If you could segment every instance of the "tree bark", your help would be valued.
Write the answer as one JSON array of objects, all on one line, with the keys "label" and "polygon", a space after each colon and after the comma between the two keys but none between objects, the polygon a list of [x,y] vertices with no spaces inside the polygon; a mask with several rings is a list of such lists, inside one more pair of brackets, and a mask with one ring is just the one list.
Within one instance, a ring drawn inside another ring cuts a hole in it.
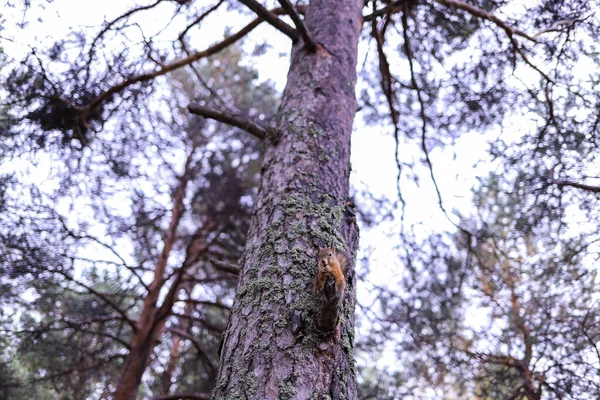
[{"label": "tree bark", "polygon": [[275,123],[276,136],[269,139],[263,163],[263,174],[245,249],[237,292],[222,349],[219,376],[213,399],[357,399],[353,354],[355,287],[353,265],[348,274],[345,298],[338,329],[332,333],[319,332],[315,326],[318,304],[312,292],[312,282],[317,272],[317,253],[319,247],[327,247],[333,241],[337,248],[346,250],[354,261],[358,238],[353,212],[347,207],[350,166],[350,138],[356,106],[355,94],[357,44],[362,23],[361,11],[363,0],[312,0],[303,22],[318,45],[315,53],[310,52],[300,43],[294,46],[288,80]]},{"label": "tree bark", "polygon": [[[172,383],[171,381],[180,357],[180,352],[181,336],[177,335],[173,335],[171,347],[168,360],[160,379],[161,385],[161,394],[165,395],[169,394]],[[179,324],[178,329],[187,332],[189,328],[190,324],[189,318],[179,318]],[[193,307],[193,303],[187,302],[184,308],[183,315],[187,317],[191,315]],[[188,285],[189,287],[187,291],[188,295],[192,292],[194,286]]]}]

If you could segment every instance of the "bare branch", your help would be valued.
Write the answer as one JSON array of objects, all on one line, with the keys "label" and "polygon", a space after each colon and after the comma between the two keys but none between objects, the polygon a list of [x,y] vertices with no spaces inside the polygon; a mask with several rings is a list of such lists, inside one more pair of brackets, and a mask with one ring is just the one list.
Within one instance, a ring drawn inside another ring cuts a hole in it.
[{"label": "bare branch", "polygon": [[[71,237],[78,239],[88,239],[110,251],[111,253],[121,261],[121,264],[113,263],[116,265],[121,265],[128,269],[138,280],[143,287],[147,290],[150,289],[143,280],[143,278],[136,272],[134,267],[128,265],[122,256],[111,246],[103,242],[97,238],[87,234],[81,235],[74,232],[68,227],[62,215],[58,214],[55,210],[49,208],[48,210],[56,217],[61,224],[66,233]],[[69,256],[71,259],[75,260],[75,259],[93,262],[110,263],[109,261],[99,260],[86,260],[82,258]]]},{"label": "bare branch", "polygon": [[219,2],[200,15],[182,31],[178,37],[178,41],[183,41],[185,36],[190,29],[194,26],[198,24],[202,21],[210,14],[214,11],[224,3],[224,0],[219,0]]},{"label": "bare branch", "polygon": [[151,398],[151,400],[210,400],[210,394],[192,393],[176,393],[174,394],[162,395]]},{"label": "bare branch", "polygon": [[471,14],[480,18],[488,20],[505,30],[510,36],[517,35],[536,43],[538,42],[535,38],[522,31],[513,28],[492,13],[486,11],[469,4],[456,0],[434,0],[438,3],[451,8],[457,8],[466,11]]},{"label": "bare branch", "polygon": [[118,336],[110,333],[97,330],[88,329],[84,328],[84,325],[88,325],[89,323],[88,321],[80,323],[74,321],[70,321],[64,318],[58,322],[63,322],[70,328],[75,330],[80,333],[85,334],[96,336],[105,337],[121,344],[125,348],[130,351],[131,345]]},{"label": "bare branch", "polygon": [[[134,84],[148,81],[190,64],[201,59],[215,54],[233,44],[248,34],[264,21],[262,18],[256,18],[251,22],[235,34],[229,36],[222,41],[202,51],[195,52],[184,58],[165,65],[161,68],[155,71],[141,74],[130,78],[112,87],[92,100],[87,106],[81,107],[82,115],[81,117],[84,124],[90,111],[115,94]],[[270,10],[271,14],[278,15],[284,14],[286,12],[281,7]],[[306,7],[296,7],[299,13],[305,12]]]},{"label": "bare branch", "polygon": [[241,129],[262,140],[266,138],[268,133],[267,129],[256,123],[239,115],[235,115],[224,111],[221,111],[204,106],[190,104],[188,107],[190,113],[216,120]]},{"label": "bare branch", "polygon": [[180,329],[175,328],[169,327],[165,330],[176,335],[186,340],[190,341],[197,351],[200,357],[206,362],[210,369],[216,372],[217,367],[212,360],[206,353],[202,348],[200,344],[192,335],[187,332]]},{"label": "bare branch", "polygon": [[88,52],[88,56],[86,78],[86,84],[89,77],[90,68],[92,59],[94,55],[94,51],[97,43],[100,38],[106,34],[119,20],[125,19],[137,12],[150,9],[156,6],[165,0],[158,0],[150,5],[142,6],[131,9],[125,13],[108,23],[106,25],[96,36],[92,42],[90,48]]},{"label": "bare branch", "polygon": [[571,187],[591,192],[596,193],[600,193],[600,187],[598,186],[593,186],[576,182],[564,180],[555,180],[550,182],[560,187]]},{"label": "bare branch", "polygon": [[279,0],[279,2],[284,10],[285,10],[295,24],[296,28],[303,40],[305,45],[309,51],[314,53],[316,50],[316,45],[306,27],[300,17],[297,11],[294,7],[289,0]]},{"label": "bare branch", "polygon": [[[130,78],[112,87],[91,101],[88,105],[83,108],[82,118],[83,122],[87,119],[87,115],[90,111],[115,94],[132,85],[138,83],[145,82],[168,73],[191,63],[215,54],[233,44],[245,36],[263,22],[262,18],[257,18],[251,22],[235,34],[229,36],[222,41],[211,46],[205,50],[196,52],[184,58],[165,65],[161,68],[155,71],[141,74]],[[279,8],[272,11],[275,15],[283,13],[283,9]]]},{"label": "bare branch", "polygon": [[598,359],[599,362],[600,360],[600,352],[597,346],[597,341],[593,340],[595,339],[589,335],[589,330],[586,326],[588,319],[590,316],[592,309],[589,309],[586,313],[586,314],[581,323],[581,330],[585,337],[588,342],[594,350],[596,355]]},{"label": "bare branch", "polygon": [[371,24],[372,36],[375,38],[378,56],[380,75],[381,73],[381,87],[387,101],[390,112],[390,116],[394,127],[394,135],[395,147],[394,152],[396,165],[398,170],[396,181],[396,186],[398,197],[402,205],[401,223],[403,226],[404,216],[404,210],[406,204],[401,192],[400,183],[402,175],[402,163],[400,162],[399,149],[400,134],[399,129],[399,113],[394,103],[395,94],[392,82],[393,78],[390,69],[390,65],[384,50],[385,31],[391,20],[387,18],[380,31],[376,19],[371,20]]},{"label": "bare branch", "polygon": [[216,269],[221,271],[230,273],[236,275],[236,276],[240,274],[240,269],[239,265],[236,265],[225,262],[214,258],[210,258],[210,261]]},{"label": "bare branch", "polygon": [[408,0],[397,0],[380,9],[374,11],[370,14],[363,16],[363,22],[367,22],[375,20],[379,17],[388,14],[392,14],[402,9],[400,6],[404,4]]},{"label": "bare branch", "polygon": [[255,0],[238,0],[242,3],[257,14],[261,18],[274,27],[291,38],[294,43],[298,40],[298,32],[286,23],[279,19],[277,15],[267,9]]},{"label": "bare branch", "polygon": [[437,196],[439,205],[447,220],[458,229],[469,237],[473,236],[473,234],[463,227],[453,221],[450,217],[443,203],[441,192],[434,173],[432,164],[427,146],[427,119],[425,111],[425,103],[422,95],[422,91],[417,81],[414,66],[413,54],[410,45],[410,39],[408,33],[408,25],[407,6],[406,6],[401,18],[402,22],[404,41],[404,46],[408,61],[411,78],[411,83],[417,94],[417,98],[420,106],[420,115],[422,123],[421,132],[421,145],[430,174]]},{"label": "bare branch", "polygon": [[520,36],[535,43],[538,43],[537,39],[517,29],[512,28],[505,22],[493,14],[458,0],[434,0],[438,3],[453,8],[461,9],[473,15],[492,22],[504,30],[507,34],[512,45],[515,50],[521,57],[525,63],[535,70],[548,82],[554,83],[554,81],[544,72],[531,62],[520,47],[514,36]]},{"label": "bare branch", "polygon": [[61,275],[66,279],[84,288],[89,292],[104,301],[108,305],[121,315],[126,322],[132,327],[134,331],[137,329],[136,321],[129,317],[126,311],[124,310],[114,302],[105,294],[98,291],[86,284],[77,280],[64,271],[56,270],[53,271]]}]

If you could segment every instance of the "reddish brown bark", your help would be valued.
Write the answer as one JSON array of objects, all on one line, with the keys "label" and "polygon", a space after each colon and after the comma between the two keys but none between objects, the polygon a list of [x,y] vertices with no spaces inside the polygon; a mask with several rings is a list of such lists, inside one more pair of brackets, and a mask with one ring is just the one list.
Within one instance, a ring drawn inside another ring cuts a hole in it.
[{"label": "reddish brown bark", "polygon": [[[171,348],[164,372],[161,377],[161,394],[165,395],[169,393],[172,382],[172,378],[179,358],[180,352],[181,336],[177,335],[174,335],[172,341]],[[185,332],[188,330],[190,323],[189,317],[193,308],[193,303],[189,302],[185,306],[183,316],[185,317],[179,318],[179,329]],[[191,294],[191,290],[187,292]]]}]

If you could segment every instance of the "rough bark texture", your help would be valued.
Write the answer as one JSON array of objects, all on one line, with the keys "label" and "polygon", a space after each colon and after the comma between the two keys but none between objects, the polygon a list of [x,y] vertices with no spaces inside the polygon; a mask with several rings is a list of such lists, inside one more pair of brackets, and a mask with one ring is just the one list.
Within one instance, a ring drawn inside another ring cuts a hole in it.
[{"label": "rough bark texture", "polygon": [[263,174],[243,259],[239,283],[221,355],[219,375],[213,399],[353,399],[357,398],[353,356],[355,285],[353,265],[349,271],[345,299],[338,329],[329,335],[319,332],[315,326],[318,305],[311,289],[317,270],[317,248],[328,246],[332,240],[337,248],[346,250],[354,260],[358,235],[352,210],[347,206],[350,166],[350,138],[356,106],[354,91],[355,87],[357,43],[362,22],[361,12],[362,0],[312,0],[304,20],[310,33],[319,45],[316,53],[311,53],[299,43],[294,49],[287,83],[276,123],[277,136],[270,141],[263,162]]}]

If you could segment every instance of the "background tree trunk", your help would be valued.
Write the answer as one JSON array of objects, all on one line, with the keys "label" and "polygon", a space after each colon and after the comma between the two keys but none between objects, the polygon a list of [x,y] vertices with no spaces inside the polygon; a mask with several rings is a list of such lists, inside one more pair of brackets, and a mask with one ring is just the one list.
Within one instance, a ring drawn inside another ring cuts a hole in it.
[{"label": "background tree trunk", "polygon": [[306,14],[305,24],[319,46],[316,53],[311,53],[299,43],[294,48],[287,84],[275,124],[277,135],[268,144],[263,162],[261,184],[242,262],[242,270],[222,351],[218,382],[214,394],[217,399],[245,398],[278,399],[356,398],[355,370],[353,365],[354,313],[355,294],[354,269],[350,268],[343,311],[337,332],[326,335],[315,330],[316,301],[310,289],[317,270],[316,256],[319,247],[327,247],[333,239],[337,248],[346,248],[354,261],[358,235],[352,211],[348,206],[350,162],[350,140],[353,118],[356,110],[355,89],[357,44],[362,23],[361,10],[363,1],[312,0]]}]

